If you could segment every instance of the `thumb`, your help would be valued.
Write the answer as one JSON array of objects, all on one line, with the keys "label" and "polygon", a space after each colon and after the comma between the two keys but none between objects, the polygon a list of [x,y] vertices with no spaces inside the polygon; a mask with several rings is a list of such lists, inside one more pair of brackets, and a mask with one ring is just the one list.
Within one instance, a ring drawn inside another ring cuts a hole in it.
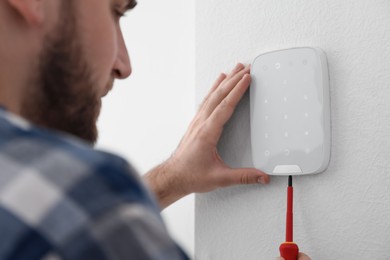
[{"label": "thumb", "polygon": [[311,258],[307,255],[301,252],[300,252],[298,256],[298,259],[301,260],[311,260]]},{"label": "thumb", "polygon": [[277,257],[276,260],[284,260],[284,258],[282,257]]},{"label": "thumb", "polygon": [[259,170],[252,168],[244,168],[230,169],[230,167],[227,171],[227,175],[229,175],[229,179],[232,183],[230,184],[254,184],[258,183],[265,184],[269,183],[269,176],[265,173]]}]

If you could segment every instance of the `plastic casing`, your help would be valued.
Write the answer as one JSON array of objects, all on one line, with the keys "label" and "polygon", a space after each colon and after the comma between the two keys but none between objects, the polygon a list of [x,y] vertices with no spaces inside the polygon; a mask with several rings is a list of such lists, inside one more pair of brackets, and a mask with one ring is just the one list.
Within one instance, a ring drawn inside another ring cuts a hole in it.
[{"label": "plastic casing", "polygon": [[274,51],[257,56],[253,61],[251,69],[252,82],[250,88],[250,114],[252,158],[255,167],[271,175],[294,175],[313,174],[323,172],[328,166],[330,160],[331,140],[330,104],[329,77],[327,59],[325,54],[320,48],[306,47],[297,48]]}]

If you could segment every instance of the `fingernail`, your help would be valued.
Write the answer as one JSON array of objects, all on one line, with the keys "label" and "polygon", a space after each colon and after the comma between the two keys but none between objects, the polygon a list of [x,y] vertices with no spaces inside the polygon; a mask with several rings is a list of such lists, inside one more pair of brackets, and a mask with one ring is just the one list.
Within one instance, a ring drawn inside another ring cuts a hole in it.
[{"label": "fingernail", "polygon": [[264,184],[264,185],[269,183],[269,178],[266,177],[268,176],[261,176],[257,178],[257,182],[263,184]]},{"label": "fingernail", "polygon": [[237,63],[236,67],[234,68],[237,69],[242,68],[243,64],[241,63]]}]

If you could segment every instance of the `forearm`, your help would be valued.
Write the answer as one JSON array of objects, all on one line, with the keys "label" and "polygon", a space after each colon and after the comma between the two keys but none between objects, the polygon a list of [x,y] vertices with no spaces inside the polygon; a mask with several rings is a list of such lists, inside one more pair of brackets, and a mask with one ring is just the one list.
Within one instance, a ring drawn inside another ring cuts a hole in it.
[{"label": "forearm", "polygon": [[174,172],[174,167],[170,167],[168,161],[159,165],[152,169],[147,173],[143,177],[146,184],[149,188],[155,195],[162,210],[170,205],[188,194],[182,186],[180,182],[180,176]]}]

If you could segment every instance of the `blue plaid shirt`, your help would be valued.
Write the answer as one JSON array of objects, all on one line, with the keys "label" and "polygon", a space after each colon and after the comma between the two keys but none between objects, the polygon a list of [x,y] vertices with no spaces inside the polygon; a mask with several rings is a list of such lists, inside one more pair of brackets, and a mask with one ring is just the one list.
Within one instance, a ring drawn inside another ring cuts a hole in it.
[{"label": "blue plaid shirt", "polygon": [[97,260],[126,259],[189,259],[170,238],[162,221],[157,205],[141,182],[140,178],[124,159],[109,153],[98,151],[80,140],[70,136],[34,126],[17,116],[0,108],[0,259],[44,259],[48,260],[63,259]]}]

